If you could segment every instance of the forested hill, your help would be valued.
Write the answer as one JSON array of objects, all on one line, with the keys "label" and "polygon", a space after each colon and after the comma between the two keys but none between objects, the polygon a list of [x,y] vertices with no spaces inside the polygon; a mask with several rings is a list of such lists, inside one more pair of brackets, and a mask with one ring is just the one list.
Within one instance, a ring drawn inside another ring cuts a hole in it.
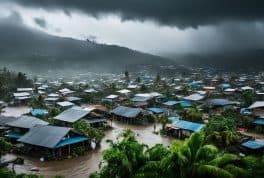
[{"label": "forested hill", "polygon": [[0,59],[1,64],[11,68],[25,69],[32,70],[38,72],[49,70],[56,70],[54,69],[63,70],[67,69],[76,70],[83,70],[81,69],[99,71],[116,71],[118,70],[123,71],[124,69],[134,65],[149,64],[158,66],[165,63],[172,63],[168,59],[132,50],[127,48],[114,45],[97,44],[88,40],[84,41],[67,38],[58,37],[46,34],[46,33],[29,28],[19,23],[9,23],[5,21],[0,21],[1,25],[0,32]]}]

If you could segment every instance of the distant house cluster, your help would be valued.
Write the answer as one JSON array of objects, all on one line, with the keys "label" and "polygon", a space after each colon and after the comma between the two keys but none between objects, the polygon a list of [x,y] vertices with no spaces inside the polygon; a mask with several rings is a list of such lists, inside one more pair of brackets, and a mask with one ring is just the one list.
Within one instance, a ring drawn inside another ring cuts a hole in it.
[{"label": "distant house cluster", "polygon": [[[11,104],[16,106],[27,105],[31,105],[32,109],[30,113],[17,117],[12,117],[0,116],[0,134],[15,142],[29,146],[31,149],[42,148],[42,150],[50,150],[50,153],[59,157],[66,153],[71,152],[71,147],[90,144],[91,140],[88,136],[84,135],[73,129],[73,124],[81,120],[85,120],[92,128],[102,128],[114,121],[123,122],[130,124],[146,124],[155,123],[165,118],[167,122],[165,130],[167,134],[179,139],[189,137],[192,133],[201,131],[206,125],[211,115],[220,115],[227,109],[231,109],[237,112],[238,115],[249,117],[250,127],[253,128],[258,127],[263,135],[264,129],[264,83],[261,76],[249,75],[244,75],[233,78],[227,74],[219,75],[210,73],[208,70],[205,74],[193,73],[186,77],[181,76],[165,77],[158,80],[152,75],[148,74],[142,75],[141,81],[130,80],[129,82],[120,75],[107,74],[97,75],[96,79],[87,77],[89,80],[83,81],[84,76],[80,75],[78,79],[68,82],[60,80],[48,81],[39,79],[39,81],[34,84],[34,88],[17,88],[17,91],[13,93],[13,101],[9,103],[0,102],[0,106],[4,108]],[[240,145],[244,148],[251,150],[256,150],[264,148],[263,140],[251,137]],[[202,113],[196,118],[191,118],[187,113],[192,111],[195,113]],[[55,108],[58,112],[54,115],[51,115]],[[249,128],[239,128],[246,130]]]}]

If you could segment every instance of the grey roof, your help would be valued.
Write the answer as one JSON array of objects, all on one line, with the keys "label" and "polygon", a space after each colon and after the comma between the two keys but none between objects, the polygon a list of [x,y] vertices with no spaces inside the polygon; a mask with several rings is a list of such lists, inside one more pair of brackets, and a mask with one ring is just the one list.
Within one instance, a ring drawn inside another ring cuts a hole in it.
[{"label": "grey roof", "polygon": [[38,125],[30,129],[29,132],[28,132],[19,139],[17,140],[20,142],[26,143],[28,144],[40,146],[49,148],[53,148],[68,134],[71,129],[71,128],[66,127],[50,126],[42,126]]},{"label": "grey roof", "polygon": [[135,102],[145,102],[151,99],[150,97],[136,96],[133,98],[132,97],[132,101]]},{"label": "grey roof", "polygon": [[19,118],[13,117],[9,117],[0,115],[0,126],[5,126],[8,122],[12,122],[18,119]]},{"label": "grey roof", "polygon": [[237,102],[226,100],[228,99],[211,99],[207,101],[208,105],[213,106],[223,106],[232,105],[239,104]]},{"label": "grey roof", "polygon": [[61,102],[57,102],[56,104],[62,107],[66,107],[76,105],[73,103],[68,101],[65,101]]},{"label": "grey roof", "polygon": [[264,107],[264,101],[257,101],[250,106],[249,105],[249,109],[261,108]]},{"label": "grey roof", "polygon": [[90,124],[98,123],[102,122],[106,122],[108,120],[104,118],[96,118],[94,119],[86,119],[86,123],[87,122]]},{"label": "grey roof", "polygon": [[71,108],[64,111],[55,117],[56,120],[59,120],[67,122],[73,123],[84,117],[88,114],[89,114],[90,111],[87,111],[81,108],[77,108],[73,107],[75,108]]},{"label": "grey roof", "polygon": [[134,118],[143,110],[139,108],[133,108],[122,106],[118,106],[118,107],[112,110],[111,113],[112,113],[116,115],[128,118]]},{"label": "grey roof", "polygon": [[196,101],[198,101],[204,99],[204,96],[196,93],[185,97],[184,98],[185,100]]},{"label": "grey roof", "polygon": [[65,98],[67,99],[65,100],[72,101],[79,101],[83,98],[78,97],[70,96]]},{"label": "grey roof", "polygon": [[35,117],[29,116],[24,116],[26,115],[19,117],[18,119],[7,123],[6,125],[9,126],[13,127],[24,128],[29,129],[37,125],[48,125],[49,123]]}]

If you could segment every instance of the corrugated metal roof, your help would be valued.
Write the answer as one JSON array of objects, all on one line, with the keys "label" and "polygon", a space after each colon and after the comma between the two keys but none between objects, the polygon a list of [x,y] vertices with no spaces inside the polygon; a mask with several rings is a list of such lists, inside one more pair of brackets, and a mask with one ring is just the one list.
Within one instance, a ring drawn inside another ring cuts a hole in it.
[{"label": "corrugated metal roof", "polygon": [[230,101],[226,99],[211,99],[206,102],[211,106],[224,106],[237,104],[237,102]]},{"label": "corrugated metal roof", "polygon": [[173,123],[179,121],[180,117],[178,116],[174,117],[169,117],[168,120],[169,120]]},{"label": "corrugated metal roof", "polygon": [[67,101],[62,101],[64,102],[57,102],[56,104],[62,107],[65,107],[74,106],[75,104],[71,102]]},{"label": "corrugated metal roof", "polygon": [[188,101],[180,101],[181,108],[182,107],[191,107],[193,105]]},{"label": "corrugated metal roof", "polygon": [[154,113],[158,114],[166,112],[166,109],[160,108],[148,108],[148,110]]},{"label": "corrugated metal roof", "polygon": [[149,100],[150,99],[152,98],[140,96],[134,96],[136,97],[132,98],[132,101],[135,102],[145,102]]},{"label": "corrugated metal roof", "polygon": [[23,97],[30,96],[30,93],[26,92],[21,92],[19,93],[13,93],[14,97]]},{"label": "corrugated metal roof", "polygon": [[116,95],[112,94],[113,95],[110,95],[104,98],[107,99],[115,99],[119,97],[120,96]]},{"label": "corrugated metal roof", "polygon": [[104,118],[97,118],[95,119],[86,119],[85,121],[89,123],[89,124],[93,124],[102,122],[106,122],[108,120]]},{"label": "corrugated metal roof", "polygon": [[18,119],[19,118],[14,117],[0,116],[0,126],[5,126],[8,122],[12,122]]},{"label": "corrugated metal roof", "polygon": [[143,110],[139,108],[133,108],[122,106],[118,106],[118,107],[111,111],[111,113],[115,114],[116,115],[128,118],[134,118]]},{"label": "corrugated metal roof", "polygon": [[163,104],[167,106],[172,106],[177,104],[181,104],[180,103],[179,101],[168,101],[164,103]]},{"label": "corrugated metal roof", "polygon": [[257,125],[264,125],[264,119],[258,119],[253,122],[253,123]]},{"label": "corrugated metal roof", "polygon": [[79,101],[83,98],[72,96],[68,96],[70,97],[66,97],[66,100],[71,101],[69,102],[75,101]]},{"label": "corrugated metal roof", "polygon": [[264,147],[264,140],[259,140],[255,139],[257,140],[250,140],[246,142],[242,143],[242,147],[243,146],[247,148],[252,149],[254,150],[259,149]]},{"label": "corrugated metal roof", "polygon": [[23,135],[23,134],[16,132],[9,132],[9,133],[5,135],[5,136],[9,138],[18,139],[22,137]]},{"label": "corrugated metal roof", "polygon": [[74,137],[68,138],[59,142],[56,146],[56,148],[59,148],[64,146],[73,144],[81,142],[88,140],[88,138],[84,136],[77,136],[79,137]]},{"label": "corrugated metal roof", "polygon": [[90,111],[85,110],[83,109],[72,108],[68,109],[64,111],[55,117],[56,120],[59,120],[67,122],[73,123],[84,117],[88,114],[89,114]]},{"label": "corrugated metal roof", "polygon": [[48,125],[49,123],[35,117],[29,116],[25,116],[25,115],[18,118],[18,119],[11,122],[9,122],[5,125],[13,127],[24,128],[29,129],[37,125]]},{"label": "corrugated metal roof", "polygon": [[132,92],[131,91],[127,89],[123,89],[116,92],[120,93],[125,94]]},{"label": "corrugated metal roof", "polygon": [[181,129],[188,130],[196,132],[200,131],[205,125],[206,124],[203,124],[192,122],[181,120],[179,120],[175,122],[174,121],[173,126]]},{"label": "corrugated metal roof", "polygon": [[198,101],[204,99],[204,96],[199,94],[194,94],[184,97],[185,100],[196,101]]},{"label": "corrugated metal roof", "polygon": [[32,115],[35,116],[40,115],[44,115],[48,114],[48,110],[44,109],[33,109],[31,112]]},{"label": "corrugated metal roof", "polygon": [[264,101],[257,101],[254,103],[250,106],[249,105],[249,109],[260,108],[260,107],[264,107]]},{"label": "corrugated metal roof", "polygon": [[32,128],[26,134],[19,139],[17,140],[20,142],[26,143],[28,144],[40,146],[50,148],[55,148],[58,143],[66,136],[71,129],[71,128],[64,127],[50,126],[36,126]]}]

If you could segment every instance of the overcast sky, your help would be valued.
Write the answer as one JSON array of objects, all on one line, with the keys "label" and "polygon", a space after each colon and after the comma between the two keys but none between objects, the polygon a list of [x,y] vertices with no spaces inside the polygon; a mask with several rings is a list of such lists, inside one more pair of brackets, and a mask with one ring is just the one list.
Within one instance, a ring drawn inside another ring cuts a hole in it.
[{"label": "overcast sky", "polygon": [[69,37],[79,39],[92,39],[100,43],[115,44],[150,53],[162,55],[168,55],[188,53],[208,53],[238,50],[257,49],[264,48],[264,0],[85,0],[10,0],[1,0],[0,5],[0,18],[4,18],[15,12],[19,14],[23,21],[24,25],[58,36]]}]

